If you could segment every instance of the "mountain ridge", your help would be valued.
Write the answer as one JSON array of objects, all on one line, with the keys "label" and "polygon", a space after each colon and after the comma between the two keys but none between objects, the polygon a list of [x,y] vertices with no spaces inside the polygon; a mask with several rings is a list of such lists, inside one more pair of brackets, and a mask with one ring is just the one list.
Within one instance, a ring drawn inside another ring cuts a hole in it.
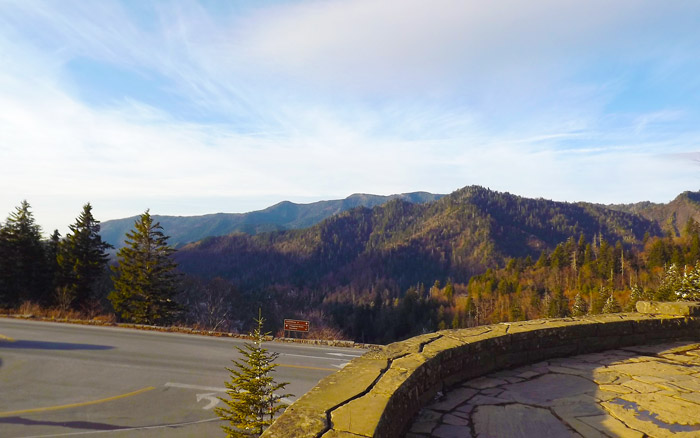
[{"label": "mountain ridge", "polygon": [[[174,256],[182,273],[194,284],[185,294],[188,303],[200,305],[224,284],[236,299],[230,310],[240,317],[262,307],[275,322],[289,317],[312,319],[322,326],[337,328],[355,340],[389,342],[429,330],[472,325],[476,323],[516,320],[524,317],[565,316],[576,292],[590,298],[601,285],[614,288],[621,298],[630,297],[633,280],[645,288],[656,287],[660,269],[669,264],[700,259],[699,224],[691,222],[681,227],[683,218],[700,216],[700,193],[686,192],[668,204],[641,204],[616,208],[587,202],[560,202],[522,197],[477,186],[467,186],[430,203],[413,203],[397,198],[371,208],[361,206],[333,215],[310,227],[252,234],[241,233],[212,237],[185,245]],[[627,211],[635,207],[646,214]]]},{"label": "mountain ridge", "polygon": [[[243,213],[220,213],[192,216],[153,215],[154,220],[160,222],[170,239],[170,244],[177,247],[209,237],[225,235],[238,232],[254,235],[263,232],[303,228],[311,226],[326,218],[359,206],[371,207],[385,203],[393,199],[404,199],[410,202],[421,203],[434,201],[445,195],[419,191],[392,195],[378,195],[359,193],[353,194],[343,199],[318,201],[311,203],[296,203],[289,201],[282,201],[264,209]],[[123,246],[126,233],[130,231],[138,216],[109,220],[101,223],[101,233],[102,239],[118,248]]]},{"label": "mountain ridge", "polygon": [[537,257],[542,250],[551,251],[559,243],[582,234],[628,245],[639,245],[645,234],[661,235],[661,226],[641,216],[587,203],[567,203],[538,199],[531,199],[474,186],[469,186],[429,203],[410,203],[398,198],[372,208],[359,207],[328,218],[309,228],[246,235],[242,234],[214,237],[186,245],[176,255],[180,268],[187,273],[209,278],[221,277],[244,289],[281,285],[294,285],[298,287],[326,288],[354,284],[368,287],[380,280],[393,284],[393,288],[404,289],[411,284],[449,278],[467,282],[470,276],[504,264],[507,259],[515,257]]}]

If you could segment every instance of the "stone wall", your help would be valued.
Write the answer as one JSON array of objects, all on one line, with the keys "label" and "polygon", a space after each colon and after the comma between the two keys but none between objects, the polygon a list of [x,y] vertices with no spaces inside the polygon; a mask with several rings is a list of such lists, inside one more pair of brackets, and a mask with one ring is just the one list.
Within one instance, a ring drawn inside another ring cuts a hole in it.
[{"label": "stone wall", "polygon": [[371,351],[349,363],[345,368],[323,379],[319,384],[289,407],[265,433],[262,437],[317,437],[321,438],[402,437],[418,411],[442,389],[456,383],[502,369],[514,367],[550,358],[595,352],[626,346],[673,340],[700,338],[700,305],[684,303],[660,306],[653,303],[639,303],[638,309],[641,313],[620,314],[507,323],[464,329],[439,331],[391,344],[378,351]]}]

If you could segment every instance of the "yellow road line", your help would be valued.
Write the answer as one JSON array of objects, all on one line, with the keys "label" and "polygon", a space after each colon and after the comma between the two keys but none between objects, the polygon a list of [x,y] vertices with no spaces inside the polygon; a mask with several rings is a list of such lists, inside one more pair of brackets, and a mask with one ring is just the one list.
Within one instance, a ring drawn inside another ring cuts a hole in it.
[{"label": "yellow road line", "polygon": [[15,341],[14,339],[4,335],[0,334],[0,341],[16,342]]},{"label": "yellow road line", "polygon": [[13,416],[23,414],[43,412],[66,409],[85,406],[98,404],[116,400],[136,395],[155,389],[153,386],[149,386],[136,391],[102,399],[84,402],[63,405],[29,409],[5,412],[0,412],[0,417]]},{"label": "yellow road line", "polygon": [[337,371],[340,369],[336,369],[317,367],[305,366],[297,365],[277,364],[280,367],[292,368],[307,369],[313,370],[332,371]]}]

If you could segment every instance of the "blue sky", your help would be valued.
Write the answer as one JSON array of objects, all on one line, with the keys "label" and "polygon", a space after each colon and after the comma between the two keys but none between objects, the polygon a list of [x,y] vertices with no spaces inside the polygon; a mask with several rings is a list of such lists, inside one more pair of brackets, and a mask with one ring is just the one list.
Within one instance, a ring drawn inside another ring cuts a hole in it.
[{"label": "blue sky", "polygon": [[178,215],[251,211],[284,200],[300,202],[341,198],[357,192],[387,194],[421,190],[445,194],[472,183],[529,197],[608,203],[643,201],[668,202],[684,190],[700,190],[700,3],[696,1],[657,1],[471,0],[136,1],[0,0],[0,215],[6,215],[27,198],[45,231],[65,230],[89,200],[99,220],[131,216],[150,208],[152,213]]}]

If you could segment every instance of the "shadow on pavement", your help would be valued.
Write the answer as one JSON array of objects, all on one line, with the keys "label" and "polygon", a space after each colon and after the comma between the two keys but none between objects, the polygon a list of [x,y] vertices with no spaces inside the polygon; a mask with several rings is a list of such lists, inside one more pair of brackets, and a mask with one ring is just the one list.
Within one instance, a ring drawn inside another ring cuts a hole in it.
[{"label": "shadow on pavement", "polygon": [[54,342],[36,341],[22,340],[17,340],[13,342],[5,343],[0,344],[0,349],[31,349],[54,350],[109,350],[115,348],[111,346],[89,344]]},{"label": "shadow on pavement", "polygon": [[100,423],[84,421],[49,421],[33,420],[17,416],[12,417],[6,417],[4,418],[0,417],[0,424],[6,424],[28,426],[44,426],[63,427],[77,429],[86,429],[98,431],[104,431],[122,429],[125,427],[104,423]]}]

